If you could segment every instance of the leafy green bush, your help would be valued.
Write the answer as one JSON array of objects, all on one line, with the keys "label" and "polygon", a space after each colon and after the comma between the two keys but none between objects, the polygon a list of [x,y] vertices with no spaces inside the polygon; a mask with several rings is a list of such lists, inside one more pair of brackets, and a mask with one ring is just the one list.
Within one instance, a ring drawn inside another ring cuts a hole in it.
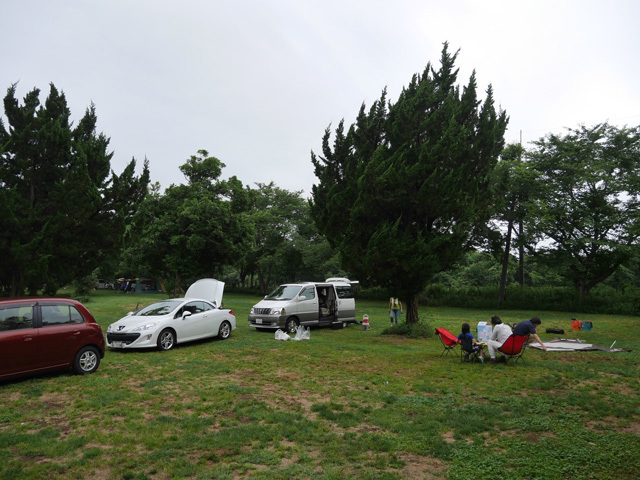
[{"label": "leafy green bush", "polygon": [[434,334],[433,328],[425,321],[420,320],[416,323],[412,324],[408,324],[404,322],[397,325],[393,325],[382,331],[382,335],[394,335],[405,336],[411,338],[428,338],[433,336]]},{"label": "leafy green bush", "polygon": [[91,274],[76,280],[73,285],[74,287],[75,293],[74,297],[79,301],[83,303],[87,303],[91,301],[90,292],[95,289],[98,282],[98,279],[95,272]]}]

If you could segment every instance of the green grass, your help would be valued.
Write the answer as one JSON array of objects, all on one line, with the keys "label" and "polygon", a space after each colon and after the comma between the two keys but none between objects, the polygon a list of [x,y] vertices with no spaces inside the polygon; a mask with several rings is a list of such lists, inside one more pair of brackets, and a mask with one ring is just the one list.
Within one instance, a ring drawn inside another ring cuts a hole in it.
[{"label": "green grass", "polygon": [[[247,326],[247,314],[257,297],[227,294],[224,303],[235,311],[239,326],[229,339],[199,342],[167,352],[147,351],[108,352],[96,374],[82,377],[65,372],[0,383],[0,479],[42,479],[94,478],[107,479],[348,479],[636,479],[640,471],[639,351],[638,318],[586,314],[580,319],[593,321],[593,332],[571,332],[569,312],[537,312],[545,327],[564,327],[567,338],[580,338],[596,344],[632,349],[624,353],[587,352],[557,353],[527,350],[525,364],[487,365],[461,363],[458,357],[440,357],[442,347],[438,338],[416,339],[381,334],[389,326],[385,302],[357,301],[357,316],[370,315],[371,332],[352,326],[344,330],[312,329],[310,341],[277,342],[272,332],[257,332]],[[496,313],[509,323],[531,317],[535,313],[522,311],[487,311],[422,307],[420,317],[433,327],[444,327],[457,334],[463,321],[474,325]],[[157,295],[128,295],[100,290],[87,305],[103,328],[136,307],[159,299]]]}]

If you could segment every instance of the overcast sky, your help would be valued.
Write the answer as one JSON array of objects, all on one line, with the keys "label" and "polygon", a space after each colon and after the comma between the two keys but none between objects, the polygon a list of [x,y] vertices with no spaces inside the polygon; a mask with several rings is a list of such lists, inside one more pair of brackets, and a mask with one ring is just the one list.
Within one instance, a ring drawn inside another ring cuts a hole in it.
[{"label": "overcast sky", "polygon": [[369,107],[386,85],[392,102],[415,73],[421,73],[429,61],[438,67],[443,42],[449,42],[451,52],[458,50],[459,85],[464,85],[475,68],[480,96],[492,83],[495,100],[510,116],[506,142],[529,142],[567,127],[589,126],[606,121],[619,126],[640,124],[640,3],[636,0],[516,0],[321,0],[0,0],[0,93],[18,81],[17,96],[21,100],[28,91],[39,87],[43,103],[52,83],[65,94],[76,124],[92,101],[96,107],[99,131],[111,139],[112,167],[118,174],[134,156],[140,167],[145,157],[149,159],[152,179],[165,187],[185,181],[178,167],[201,148],[224,162],[223,179],[235,175],[246,185],[273,182],[282,189],[310,191],[316,180],[310,158],[310,150],[319,151],[324,128],[343,119],[351,125],[363,101]]}]

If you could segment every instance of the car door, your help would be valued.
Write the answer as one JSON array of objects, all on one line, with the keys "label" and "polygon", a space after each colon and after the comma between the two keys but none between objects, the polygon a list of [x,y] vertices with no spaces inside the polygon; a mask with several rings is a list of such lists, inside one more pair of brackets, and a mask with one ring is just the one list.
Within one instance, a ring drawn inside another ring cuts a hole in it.
[{"label": "car door", "polygon": [[178,326],[177,330],[178,342],[187,341],[214,335],[215,333],[209,320],[210,315],[212,311],[211,307],[203,301],[191,301],[183,306],[183,312],[188,311],[191,315],[183,316],[178,320]]},{"label": "car door", "polygon": [[306,285],[300,292],[298,296],[297,308],[298,312],[298,317],[301,325],[310,325],[317,324],[319,315],[319,310],[317,297],[315,287],[314,285]]},{"label": "car door", "polygon": [[0,307],[0,378],[14,374],[36,370],[39,368],[38,353],[38,329],[34,327],[34,304],[24,304],[22,305],[9,305]]},{"label": "car door", "polygon": [[54,367],[72,364],[76,353],[84,343],[84,331],[82,327],[84,323],[84,319],[78,310],[72,305],[61,303],[44,303],[39,305],[40,314],[39,347],[39,355],[42,365],[48,367]]},{"label": "car door", "polygon": [[355,321],[355,302],[352,285],[335,285],[335,288],[338,299],[338,305],[339,317],[341,321]]}]

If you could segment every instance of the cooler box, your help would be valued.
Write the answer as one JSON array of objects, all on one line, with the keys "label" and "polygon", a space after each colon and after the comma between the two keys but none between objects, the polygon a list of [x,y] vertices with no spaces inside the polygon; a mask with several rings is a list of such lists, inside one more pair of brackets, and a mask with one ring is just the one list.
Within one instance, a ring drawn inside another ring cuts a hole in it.
[{"label": "cooler box", "polygon": [[487,343],[490,338],[492,331],[492,325],[485,322],[479,322],[477,328],[477,340],[480,342]]}]

